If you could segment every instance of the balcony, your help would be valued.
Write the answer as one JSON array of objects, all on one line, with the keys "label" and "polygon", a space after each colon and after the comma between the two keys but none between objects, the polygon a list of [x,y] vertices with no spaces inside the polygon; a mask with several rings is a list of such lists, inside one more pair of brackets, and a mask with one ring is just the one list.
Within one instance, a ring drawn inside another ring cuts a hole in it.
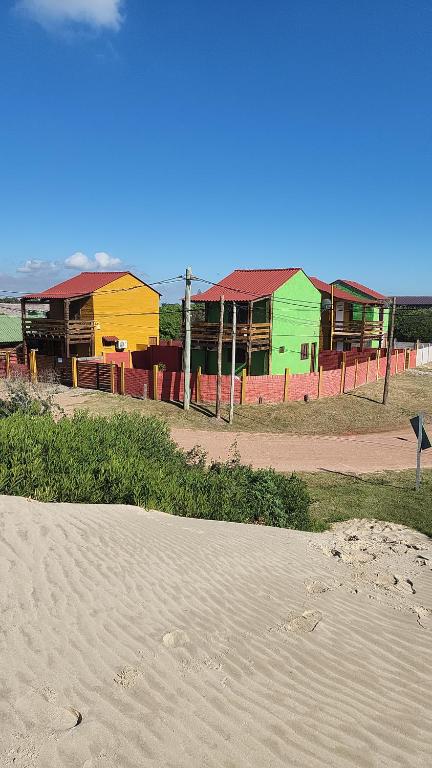
[{"label": "balcony", "polygon": [[63,338],[67,337],[71,343],[75,343],[88,341],[92,339],[94,332],[95,324],[93,321],[81,320],[73,320],[67,321],[42,318],[27,318],[24,319],[24,334],[27,339],[32,338],[36,339]]},{"label": "balcony", "polygon": [[333,328],[333,335],[338,336],[346,336],[362,337],[365,339],[374,339],[379,338],[384,335],[384,321],[352,320],[350,321],[335,321]]},{"label": "balcony", "polygon": [[[236,331],[236,343],[239,345],[250,346],[251,349],[269,349],[271,342],[271,327],[270,323],[253,323],[251,324],[237,324]],[[196,345],[205,347],[210,346],[216,346],[218,342],[219,332],[219,323],[214,323],[200,322],[192,325],[192,343]],[[232,325],[224,325],[223,334],[223,344],[232,343]]]}]

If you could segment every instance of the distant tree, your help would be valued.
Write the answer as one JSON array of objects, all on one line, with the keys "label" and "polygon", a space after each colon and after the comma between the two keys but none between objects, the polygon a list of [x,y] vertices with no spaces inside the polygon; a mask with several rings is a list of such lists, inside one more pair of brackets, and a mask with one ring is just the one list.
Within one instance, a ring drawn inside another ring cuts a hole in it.
[{"label": "distant tree", "polygon": [[[182,305],[178,304],[170,304],[166,303],[161,305],[160,310],[160,338],[166,340],[180,339],[182,336]],[[192,314],[193,322],[199,322],[204,321],[205,317],[204,304],[194,303],[192,309]]]},{"label": "distant tree", "polygon": [[432,309],[408,309],[400,308],[396,310],[395,325],[395,336],[398,341],[413,342],[419,340],[423,342],[432,343]]},{"label": "distant tree", "polygon": [[181,339],[182,327],[182,306],[179,304],[162,304],[160,308],[160,315],[159,319],[160,323],[160,338],[166,340]]}]

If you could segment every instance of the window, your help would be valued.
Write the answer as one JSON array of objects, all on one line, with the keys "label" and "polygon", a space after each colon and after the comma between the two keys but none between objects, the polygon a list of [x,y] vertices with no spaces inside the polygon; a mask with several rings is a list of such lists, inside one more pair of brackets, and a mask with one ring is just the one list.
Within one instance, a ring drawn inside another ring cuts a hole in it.
[{"label": "window", "polygon": [[285,353],[285,346],[280,346],[279,349],[279,353],[281,354]]},{"label": "window", "polygon": [[155,336],[150,336],[149,339],[149,345],[157,345],[157,337]]},{"label": "window", "polygon": [[305,360],[309,358],[309,344],[307,343],[303,344],[301,346],[300,356],[301,360]]}]

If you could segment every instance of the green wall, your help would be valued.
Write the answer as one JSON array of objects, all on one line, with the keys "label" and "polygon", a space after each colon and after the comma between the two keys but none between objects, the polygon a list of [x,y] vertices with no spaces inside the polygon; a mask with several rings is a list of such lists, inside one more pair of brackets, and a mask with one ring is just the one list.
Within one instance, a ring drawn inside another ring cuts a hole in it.
[{"label": "green wall", "polygon": [[[206,355],[205,350],[199,349],[192,349],[191,356],[191,370],[195,372],[200,365],[203,373],[212,374],[217,375],[217,350],[209,350],[207,353],[207,366],[206,363]],[[263,375],[268,373],[268,351],[256,351],[252,352],[251,363],[251,375]],[[224,345],[222,353],[222,374],[227,375],[231,374],[231,345]],[[246,361],[240,362],[236,358],[236,374],[240,375],[242,370],[246,367]],[[237,355],[241,353],[237,346]]]},{"label": "green wall", "polygon": [[[274,295],[272,319],[272,349],[271,374],[282,374],[288,367],[292,373],[308,373],[311,369],[311,346],[315,341],[316,347],[315,370],[318,367],[319,338],[321,314],[321,295],[303,272],[299,271],[295,275],[276,291]],[[301,360],[300,352],[302,344],[309,344],[309,355],[307,359]],[[285,304],[281,300],[290,300],[294,302]],[[295,302],[305,302],[303,305]],[[283,347],[284,352],[278,351]]]},{"label": "green wall", "polygon": [[[342,281],[333,283],[335,286],[355,297],[370,299],[372,298],[366,293],[352,287],[346,284]],[[366,310],[366,320],[373,321],[379,321],[380,317],[380,307],[368,307]],[[362,320],[362,304],[356,304],[353,308],[353,320]],[[389,320],[389,309],[384,309],[383,319],[384,321],[384,332],[388,332]],[[373,340],[371,344],[371,348],[379,348],[379,340]]]}]

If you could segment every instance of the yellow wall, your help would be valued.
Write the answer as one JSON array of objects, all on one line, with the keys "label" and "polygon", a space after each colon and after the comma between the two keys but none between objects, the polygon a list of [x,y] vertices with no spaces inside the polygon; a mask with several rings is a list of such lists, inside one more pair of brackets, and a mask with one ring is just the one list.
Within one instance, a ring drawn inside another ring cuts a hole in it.
[{"label": "yellow wall", "polygon": [[132,275],[128,274],[118,278],[108,285],[101,288],[93,293],[93,309],[96,326],[95,335],[95,355],[99,356],[106,352],[115,351],[115,346],[107,346],[102,344],[102,336],[115,336],[119,339],[125,339],[128,343],[127,350],[134,351],[149,343],[149,337],[155,337],[159,342],[159,295]]}]

